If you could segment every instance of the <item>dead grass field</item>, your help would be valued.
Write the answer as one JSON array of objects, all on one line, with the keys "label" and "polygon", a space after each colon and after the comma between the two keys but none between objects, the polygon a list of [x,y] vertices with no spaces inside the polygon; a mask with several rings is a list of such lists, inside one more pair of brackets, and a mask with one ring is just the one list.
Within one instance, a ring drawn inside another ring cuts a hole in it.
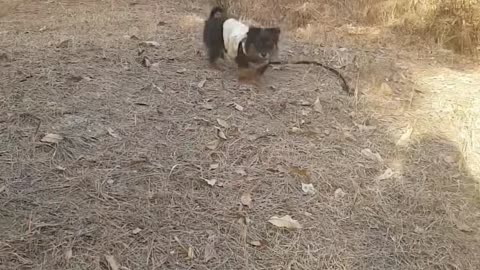
[{"label": "dead grass field", "polygon": [[[268,71],[263,86],[238,85],[233,67],[226,66],[223,72],[211,70],[206,63],[201,42],[202,20],[210,8],[202,1],[134,1],[25,1],[0,19],[0,269],[404,269],[478,269],[480,264],[480,210],[476,179],[463,164],[464,151],[445,134],[432,130],[414,138],[402,127],[427,95],[410,96],[414,92],[407,80],[415,70],[400,67],[400,54],[384,48],[375,52],[358,47],[343,48],[301,42],[293,31],[282,40],[281,58],[314,57],[342,69],[363,94],[350,98],[343,93],[337,80],[324,70],[293,66]],[[271,217],[289,215],[303,227],[295,229],[278,228],[269,222]],[[368,76],[380,73],[388,78],[389,88],[382,81]],[[317,192],[307,195],[301,185],[311,184]],[[143,41],[155,41],[154,46],[141,45]],[[150,67],[143,66],[147,56]],[[373,97],[386,97],[382,102]]]},{"label": "dead grass field", "polygon": [[[397,44],[401,47],[411,43],[418,45],[423,43],[436,44],[458,53],[470,55],[477,55],[480,47],[480,1],[476,0],[345,0],[341,1],[335,0],[235,0],[211,0],[210,2],[227,8],[233,14],[239,15],[246,14],[260,21],[267,21],[282,22],[285,27],[310,27],[321,28],[321,34],[333,28],[335,33],[341,30],[334,26],[352,24],[356,26],[360,25],[373,27],[366,32],[378,32],[378,39],[391,44]],[[348,29],[347,33],[352,34]]]}]

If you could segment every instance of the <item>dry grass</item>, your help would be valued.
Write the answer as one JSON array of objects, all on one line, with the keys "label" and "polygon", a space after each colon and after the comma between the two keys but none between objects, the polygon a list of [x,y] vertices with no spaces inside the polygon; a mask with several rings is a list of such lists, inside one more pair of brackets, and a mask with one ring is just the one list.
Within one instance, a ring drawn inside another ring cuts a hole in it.
[{"label": "dry grass", "polygon": [[228,8],[232,13],[247,15],[257,20],[278,21],[280,17],[285,17],[290,27],[303,27],[309,24],[334,24],[357,23],[375,25],[389,28],[402,34],[403,38],[407,33],[422,37],[427,41],[434,41],[458,53],[477,54],[480,38],[480,2],[476,0],[359,0],[352,1],[302,0],[293,1],[287,0],[280,1],[264,0],[260,1],[248,0],[233,1],[229,0],[219,0],[214,2]]},{"label": "dry grass", "polygon": [[[265,86],[257,88],[238,84],[233,71],[217,72],[208,67],[201,45],[201,24],[198,19],[208,13],[201,3],[163,0],[159,1],[93,1],[30,2],[0,22],[4,30],[0,44],[9,58],[0,59],[0,269],[107,269],[113,255],[121,269],[475,269],[480,265],[479,210],[477,198],[469,192],[475,181],[468,171],[456,167],[461,152],[449,140],[430,136],[413,142],[409,147],[397,149],[389,132],[391,128],[378,113],[364,110],[362,99],[353,100],[342,93],[336,78],[321,70],[289,66],[267,72]],[[322,55],[336,65],[342,65],[354,57],[347,52],[339,53],[285,40],[284,47],[295,54]],[[267,222],[271,216],[292,215],[305,228],[298,230],[279,229]],[[154,65],[148,69],[139,64],[138,52],[142,47]],[[62,134],[64,138],[57,143],[41,142],[46,133]],[[311,183],[318,190],[315,195],[304,195],[301,183]],[[254,200],[251,208],[242,206],[240,198],[247,192]],[[382,156],[383,162],[361,154],[366,147]],[[138,44],[143,40],[156,40],[160,46],[144,48]],[[394,176],[378,179],[389,168],[393,168]],[[314,111],[311,104],[318,98],[322,108]],[[66,39],[73,39],[65,48],[56,46]],[[205,180],[217,179],[217,186],[209,186]],[[219,139],[218,128],[223,131],[227,139]],[[141,40],[127,39],[124,35],[135,35]],[[228,122],[223,128],[217,119]],[[236,109],[233,103],[241,105],[243,110]]]}]

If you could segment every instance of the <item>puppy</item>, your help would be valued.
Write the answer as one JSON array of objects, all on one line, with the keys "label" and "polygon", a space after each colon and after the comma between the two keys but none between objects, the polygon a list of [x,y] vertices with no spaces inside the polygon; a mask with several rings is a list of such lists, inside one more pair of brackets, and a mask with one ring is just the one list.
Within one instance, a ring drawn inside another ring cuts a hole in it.
[{"label": "puppy", "polygon": [[236,62],[239,68],[239,80],[252,79],[252,76],[262,76],[268,67],[270,61],[278,52],[278,44],[281,31],[279,27],[268,28],[249,26],[234,18],[227,18],[224,13],[223,9],[219,7],[215,7],[211,10],[209,18],[205,22],[203,34],[203,40],[207,50],[209,62],[214,66],[219,57],[223,59],[226,57]]}]

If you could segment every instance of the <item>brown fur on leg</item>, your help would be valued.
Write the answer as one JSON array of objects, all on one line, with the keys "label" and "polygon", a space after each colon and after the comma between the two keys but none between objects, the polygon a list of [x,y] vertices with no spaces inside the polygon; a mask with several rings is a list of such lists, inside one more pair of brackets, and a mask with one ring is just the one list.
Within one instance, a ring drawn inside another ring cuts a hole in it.
[{"label": "brown fur on leg", "polygon": [[239,78],[239,82],[254,84],[256,84],[257,79],[256,75],[256,71],[250,68],[239,68],[238,74]]}]

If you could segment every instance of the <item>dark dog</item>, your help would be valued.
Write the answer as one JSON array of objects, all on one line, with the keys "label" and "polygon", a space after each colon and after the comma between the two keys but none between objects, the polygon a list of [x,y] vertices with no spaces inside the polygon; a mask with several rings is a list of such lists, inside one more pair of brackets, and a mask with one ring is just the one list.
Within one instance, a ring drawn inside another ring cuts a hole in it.
[{"label": "dark dog", "polygon": [[236,62],[240,70],[240,79],[249,79],[253,75],[262,75],[266,70],[272,57],[278,52],[278,43],[281,30],[277,27],[271,28],[265,28],[249,26],[233,18],[227,18],[220,7],[216,7],[211,10],[209,18],[205,22],[203,36],[203,40],[207,50],[209,62],[213,65],[220,58],[224,59],[226,56]]}]

